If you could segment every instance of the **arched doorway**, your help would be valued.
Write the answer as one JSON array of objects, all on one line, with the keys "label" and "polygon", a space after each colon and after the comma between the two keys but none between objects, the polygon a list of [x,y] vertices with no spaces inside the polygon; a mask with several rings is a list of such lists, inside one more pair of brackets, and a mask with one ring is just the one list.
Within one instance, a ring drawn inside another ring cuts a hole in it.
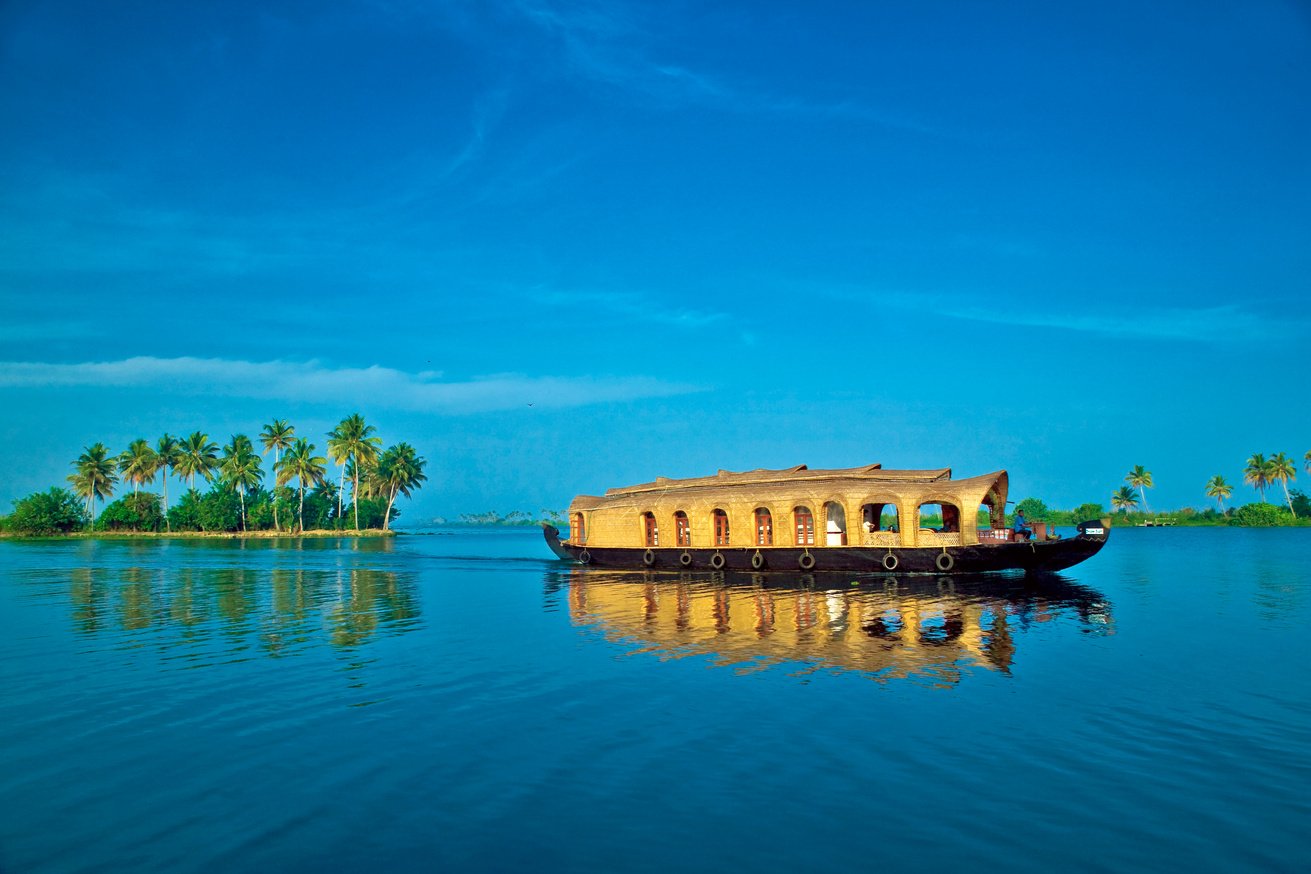
[{"label": "arched doorway", "polygon": [[755,536],[755,546],[773,546],[772,518],[768,508],[758,507],[754,512]]},{"label": "arched doorway", "polygon": [[713,512],[714,545],[719,546],[728,546],[730,541],[729,520],[727,513],[723,509],[716,508]]},{"label": "arched doorway", "polygon": [[845,509],[841,503],[834,501],[830,501],[825,504],[826,525],[825,529],[827,546],[847,546],[846,521]]}]

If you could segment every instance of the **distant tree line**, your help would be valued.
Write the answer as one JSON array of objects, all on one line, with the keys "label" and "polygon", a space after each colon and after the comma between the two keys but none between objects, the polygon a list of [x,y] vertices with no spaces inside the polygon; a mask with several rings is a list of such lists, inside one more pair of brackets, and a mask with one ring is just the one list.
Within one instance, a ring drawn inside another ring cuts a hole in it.
[{"label": "distant tree line", "polygon": [[[4,531],[38,535],[90,530],[145,532],[203,532],[341,530],[387,529],[399,513],[394,504],[399,496],[410,497],[426,480],[425,461],[409,443],[401,442],[384,449],[374,427],[355,412],[326,434],[326,457],[317,455],[318,447],[301,436],[287,420],[275,419],[257,435],[264,452],[256,454],[252,439],[237,433],[222,447],[201,430],[181,438],[165,433],[152,445],[141,437],[115,456],[100,442],[89,445],[72,464],[74,472],[67,477],[70,488],[56,487],[16,500],[12,514],[0,518]],[[176,504],[169,506],[168,487],[170,474],[188,486]],[[118,486],[131,484],[133,490],[96,513],[96,504],[109,502]],[[271,483],[266,483],[262,459],[272,452]],[[337,465],[337,484],[329,478],[328,457]],[[159,480],[163,495],[141,490]],[[204,493],[195,487],[197,477],[210,486]],[[344,501],[349,486],[350,504]]]},{"label": "distant tree line", "polygon": [[[1311,524],[1311,499],[1304,492],[1288,487],[1297,475],[1295,460],[1281,451],[1268,457],[1261,452],[1248,457],[1242,472],[1243,482],[1255,488],[1261,497],[1260,502],[1226,508],[1225,503],[1232,495],[1233,487],[1221,473],[1212,477],[1204,484],[1203,493],[1217,502],[1217,509],[1201,511],[1187,508],[1168,514],[1171,521],[1181,524],[1227,524],[1250,527],[1262,527]],[[1141,465],[1137,465],[1124,477],[1127,483],[1112,494],[1110,503],[1126,521],[1146,521],[1154,518],[1147,504],[1146,489],[1154,486],[1152,474]],[[1282,487],[1286,508],[1267,503],[1266,490],[1276,484]],[[1311,450],[1303,458],[1305,470],[1311,474]],[[1141,502],[1143,513],[1136,512]]]},{"label": "distant tree line", "polygon": [[537,514],[517,510],[504,514],[493,511],[460,514],[457,520],[453,521],[442,518],[433,519],[433,524],[440,525],[479,527],[522,527],[535,526],[544,522],[559,527],[567,525],[562,512],[557,510],[543,509]]}]

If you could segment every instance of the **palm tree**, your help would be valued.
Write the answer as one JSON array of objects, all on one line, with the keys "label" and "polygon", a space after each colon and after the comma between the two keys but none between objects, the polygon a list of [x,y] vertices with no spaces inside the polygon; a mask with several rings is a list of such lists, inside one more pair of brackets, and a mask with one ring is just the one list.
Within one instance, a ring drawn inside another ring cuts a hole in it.
[{"label": "palm tree", "polygon": [[88,516],[94,518],[94,501],[98,498],[104,500],[112,496],[114,486],[118,480],[115,471],[115,462],[102,442],[87,447],[73,464],[76,473],[66,478],[73,485],[75,493],[86,499]]},{"label": "palm tree", "polygon": [[329,433],[328,450],[333,459],[342,466],[342,477],[338,495],[338,516],[341,516],[341,489],[349,466],[351,468],[353,487],[354,522],[355,531],[359,529],[358,510],[359,475],[362,467],[367,472],[377,461],[381,438],[373,435],[377,428],[367,424],[358,412],[343,419],[333,431]]},{"label": "palm tree", "polygon": [[[286,420],[276,419],[265,425],[260,437],[264,450],[262,454],[267,455],[270,450],[274,450],[274,472],[278,470],[281,453],[291,446],[296,429]],[[273,507],[275,530],[280,530],[277,512],[277,501],[274,495]]]},{"label": "palm tree", "polygon": [[299,512],[300,532],[304,531],[303,513],[304,505],[304,495],[307,484],[317,484],[323,480],[327,463],[325,458],[313,455],[316,448],[314,444],[310,444],[307,439],[302,438],[296,440],[289,450],[274,466],[277,485],[284,485],[293,478],[297,479],[299,490]]},{"label": "palm tree", "polygon": [[327,447],[328,457],[339,466],[340,470],[336,498],[338,505],[336,518],[340,519],[342,514],[342,496],[344,492],[344,483],[346,472],[346,466],[349,459],[349,452],[346,448],[344,432],[347,420],[343,419],[336,427],[327,433]]},{"label": "palm tree", "polygon": [[1123,514],[1129,509],[1137,507],[1138,499],[1134,494],[1132,488],[1128,486],[1123,486],[1111,495],[1111,502],[1114,507],[1120,510]]},{"label": "palm tree", "polygon": [[1304,457],[1304,466],[1307,472],[1311,474],[1311,451],[1308,451]]},{"label": "palm tree", "polygon": [[1223,500],[1231,496],[1232,490],[1232,486],[1225,481],[1222,475],[1216,475],[1207,482],[1205,492],[1207,495],[1216,499],[1219,505],[1222,515],[1225,511]]},{"label": "palm tree", "polygon": [[259,456],[254,453],[252,443],[246,435],[232,435],[231,443],[223,448],[223,459],[220,469],[226,483],[237,492],[241,501],[242,531],[247,530],[244,496],[250,489],[258,486],[263,477]]},{"label": "palm tree", "polygon": [[1296,517],[1288,490],[1288,481],[1295,479],[1296,474],[1294,461],[1282,452],[1278,452],[1269,461],[1268,477],[1270,482],[1279,481],[1283,488],[1290,511]]},{"label": "palm tree", "polygon": [[162,437],[158,439],[154,450],[156,470],[161,472],[161,480],[163,488],[163,513],[166,523],[166,529],[171,533],[171,523],[168,517],[168,508],[167,480],[170,471],[176,470],[181,458],[180,444],[178,440],[166,432]]},{"label": "palm tree", "polygon": [[139,438],[131,442],[126,450],[117,458],[118,469],[125,481],[132,483],[134,496],[138,493],[138,486],[153,482],[158,468],[155,457],[155,452],[146,440]]},{"label": "palm tree", "polygon": [[1138,488],[1142,497],[1142,503],[1144,508],[1144,512],[1150,512],[1145,495],[1145,488],[1153,486],[1152,474],[1141,465],[1137,465],[1126,475],[1125,479],[1131,487]]},{"label": "palm tree", "polygon": [[215,471],[219,465],[218,454],[219,446],[210,440],[207,434],[197,431],[182,441],[179,448],[180,458],[176,467],[188,480],[188,487],[193,490],[195,477],[198,473],[207,481],[213,481]]},{"label": "palm tree", "polygon": [[381,493],[386,494],[388,499],[384,522],[383,531],[389,530],[390,515],[396,496],[403,493],[408,498],[427,478],[423,471],[427,461],[418,456],[416,450],[407,443],[403,442],[389,448],[379,456],[374,476],[374,483]]},{"label": "palm tree", "polygon": [[1262,502],[1265,503],[1265,490],[1270,484],[1272,480],[1270,476],[1270,463],[1263,454],[1255,454],[1247,460],[1244,472],[1244,482],[1251,484],[1260,493]]}]

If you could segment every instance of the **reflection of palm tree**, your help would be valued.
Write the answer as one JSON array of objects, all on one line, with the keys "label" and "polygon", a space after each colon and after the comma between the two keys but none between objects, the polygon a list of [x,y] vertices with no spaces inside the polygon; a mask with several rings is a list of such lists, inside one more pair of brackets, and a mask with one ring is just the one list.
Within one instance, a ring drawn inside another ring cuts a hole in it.
[{"label": "reflection of palm tree", "polygon": [[175,470],[180,460],[180,445],[178,440],[166,432],[162,437],[158,439],[155,448],[155,458],[156,470],[161,472],[161,480],[163,488],[163,513],[166,523],[166,529],[171,533],[171,523],[168,516],[168,504],[167,481],[170,471]]},{"label": "reflection of palm tree", "polygon": [[1133,492],[1132,488],[1128,486],[1121,486],[1117,491],[1112,494],[1111,499],[1112,505],[1123,513],[1132,508],[1136,507],[1138,503],[1138,499]]},{"label": "reflection of palm tree", "polygon": [[241,502],[242,530],[247,530],[244,497],[247,491],[258,486],[263,476],[259,456],[253,452],[253,446],[247,435],[233,435],[231,443],[223,448],[224,455],[220,470],[228,485],[238,493]]},{"label": "reflection of palm tree", "polygon": [[154,451],[145,439],[138,439],[131,442],[128,448],[118,457],[118,469],[124,480],[132,483],[134,496],[138,493],[139,486],[153,482],[157,468],[154,456]]},{"label": "reflection of palm tree", "polygon": [[383,529],[389,530],[390,515],[396,496],[402,494],[409,497],[427,478],[423,471],[427,461],[418,456],[416,450],[407,443],[403,442],[387,449],[379,458],[374,476],[374,480],[379,491],[388,497]]},{"label": "reflection of palm tree", "polygon": [[1144,512],[1150,512],[1145,495],[1145,488],[1153,486],[1152,474],[1141,465],[1137,465],[1126,475],[1125,479],[1131,487],[1138,488],[1141,495]]},{"label": "reflection of palm tree", "polygon": [[[264,448],[263,454],[267,455],[270,450],[274,450],[274,470],[277,471],[282,452],[291,446],[295,431],[294,427],[285,420],[276,418],[272,423],[266,424],[260,435],[261,442]],[[273,495],[273,502],[275,530],[280,530],[277,509],[277,496]]]},{"label": "reflection of palm tree", "polygon": [[1265,490],[1271,482],[1270,472],[1270,464],[1263,454],[1255,454],[1247,460],[1244,472],[1244,482],[1251,484],[1260,494],[1262,502],[1265,502]]},{"label": "reflection of palm tree", "polygon": [[1222,475],[1216,475],[1207,482],[1205,494],[1216,499],[1219,505],[1222,515],[1225,511],[1223,500],[1231,496],[1232,488],[1224,479]]},{"label": "reflection of palm tree", "polygon": [[298,481],[299,493],[299,516],[300,532],[304,531],[303,509],[304,505],[304,495],[307,484],[317,484],[323,480],[326,469],[326,459],[313,454],[316,447],[306,439],[302,438],[296,440],[289,450],[274,466],[277,485],[284,485],[294,478]]},{"label": "reflection of palm tree", "polygon": [[209,439],[208,435],[198,430],[183,440],[179,446],[180,458],[176,466],[180,473],[188,478],[189,489],[194,489],[195,476],[199,474],[207,481],[213,481],[215,471],[219,465],[218,454],[219,446]]},{"label": "reflection of palm tree", "polygon": [[1283,488],[1290,511],[1296,517],[1288,490],[1288,481],[1295,479],[1296,474],[1293,460],[1280,451],[1269,460],[1268,478],[1270,482],[1279,481]]},{"label": "reflection of palm tree", "polygon": [[87,514],[94,519],[94,501],[98,498],[104,500],[112,496],[117,479],[114,460],[109,457],[108,451],[102,442],[87,447],[73,464],[76,473],[67,477],[68,481],[73,484],[75,493],[87,500]]}]

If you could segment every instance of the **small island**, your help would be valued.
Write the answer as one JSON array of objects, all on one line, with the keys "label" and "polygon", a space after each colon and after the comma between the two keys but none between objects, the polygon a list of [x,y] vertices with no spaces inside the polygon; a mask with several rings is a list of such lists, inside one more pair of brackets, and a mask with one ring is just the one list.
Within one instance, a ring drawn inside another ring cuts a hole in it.
[{"label": "small island", "polygon": [[[391,522],[397,517],[396,498],[410,496],[426,482],[425,460],[410,443],[401,442],[385,448],[374,427],[354,412],[326,434],[326,458],[285,419],[274,419],[259,432],[260,454],[249,436],[237,433],[222,447],[201,430],[179,438],[165,432],[153,445],[144,438],[133,440],[124,451],[114,455],[100,441],[89,445],[73,463],[67,487],[56,486],[14,501],[13,513],[0,518],[0,533],[12,536],[203,536],[207,537],[354,536],[391,536]],[[187,486],[176,504],[170,504],[168,488],[170,474]],[[131,492],[109,503],[118,487],[131,485]],[[271,452],[270,483],[266,482],[263,461]],[[329,458],[337,467],[337,483],[329,475]],[[161,494],[144,490],[159,480]],[[202,492],[197,486],[197,477],[209,488]]]}]

